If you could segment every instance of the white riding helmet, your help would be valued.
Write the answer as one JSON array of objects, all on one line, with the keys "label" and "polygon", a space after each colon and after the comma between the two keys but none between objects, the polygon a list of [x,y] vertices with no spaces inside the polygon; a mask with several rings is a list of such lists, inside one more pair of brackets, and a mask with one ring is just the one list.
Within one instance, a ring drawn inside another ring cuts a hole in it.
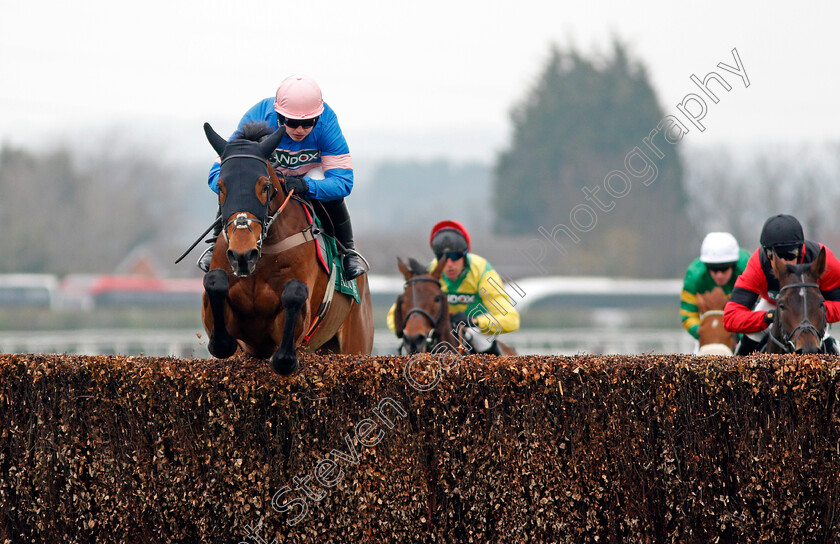
[{"label": "white riding helmet", "polygon": [[709,232],[702,241],[700,258],[701,262],[709,264],[726,263],[736,263],[739,259],[739,246],[737,241],[733,235],[727,232]]}]

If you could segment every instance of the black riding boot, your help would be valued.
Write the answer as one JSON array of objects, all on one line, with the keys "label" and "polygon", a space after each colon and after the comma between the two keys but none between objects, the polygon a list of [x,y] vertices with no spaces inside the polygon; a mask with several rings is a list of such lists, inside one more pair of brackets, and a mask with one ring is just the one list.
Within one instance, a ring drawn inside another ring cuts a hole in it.
[{"label": "black riding boot", "polygon": [[824,339],[823,344],[823,349],[826,354],[836,355],[840,354],[840,349],[838,349],[838,343],[833,337],[829,336]]},{"label": "black riding boot", "polygon": [[344,278],[349,281],[363,274],[367,271],[366,266],[355,248],[350,217],[344,199],[333,201],[326,201],[322,202],[326,210],[333,225],[333,231],[336,238],[340,245],[344,247],[343,254]]},{"label": "black riding boot", "polygon": [[735,355],[748,355],[759,351],[762,346],[766,344],[769,335],[760,341],[753,340],[746,335],[743,335],[735,351]]},{"label": "black riding boot", "polygon": [[503,355],[497,341],[494,340],[490,348],[486,351],[483,353],[499,356]]},{"label": "black riding boot", "polygon": [[205,240],[209,245],[199,258],[196,264],[203,272],[207,273],[210,268],[214,248],[219,235],[222,229],[222,221],[220,220],[221,214],[221,209],[220,207],[217,216],[217,222],[213,231],[212,237]]}]

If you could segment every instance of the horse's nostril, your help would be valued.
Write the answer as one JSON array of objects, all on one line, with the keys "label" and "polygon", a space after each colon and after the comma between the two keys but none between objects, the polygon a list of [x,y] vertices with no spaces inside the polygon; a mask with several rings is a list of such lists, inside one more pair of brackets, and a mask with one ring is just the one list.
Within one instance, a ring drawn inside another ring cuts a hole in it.
[{"label": "horse's nostril", "polygon": [[249,263],[253,263],[257,261],[259,258],[259,253],[257,249],[252,249],[247,252],[247,257],[246,258]]}]

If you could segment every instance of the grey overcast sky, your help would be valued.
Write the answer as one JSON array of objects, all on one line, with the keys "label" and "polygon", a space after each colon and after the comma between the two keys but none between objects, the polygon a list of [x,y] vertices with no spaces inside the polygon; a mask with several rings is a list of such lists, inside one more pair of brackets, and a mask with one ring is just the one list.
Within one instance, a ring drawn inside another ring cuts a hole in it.
[{"label": "grey overcast sky", "polygon": [[[666,114],[689,93],[699,91],[689,79],[716,70],[733,85],[717,104],[709,104],[704,131],[687,134],[686,145],[818,142],[836,140],[840,78],[836,56],[840,48],[837,4],[828,1],[801,3],[756,1],[656,2],[445,1],[399,2],[388,0],[224,1],[0,0],[0,142],[30,146],[40,142],[72,141],[116,127],[139,138],[151,138],[171,152],[213,157],[200,126],[209,120],[220,133],[229,134],[244,111],[259,99],[272,95],[281,79],[293,73],[307,73],[320,82],[325,98],[335,109],[357,159],[437,155],[490,160],[510,135],[509,111],[539,76],[552,43],[565,47],[572,44],[585,53],[608,52],[613,37],[621,39],[647,68]],[[751,83],[748,89],[737,76],[715,68],[720,61],[734,66],[732,49],[736,47]]]}]

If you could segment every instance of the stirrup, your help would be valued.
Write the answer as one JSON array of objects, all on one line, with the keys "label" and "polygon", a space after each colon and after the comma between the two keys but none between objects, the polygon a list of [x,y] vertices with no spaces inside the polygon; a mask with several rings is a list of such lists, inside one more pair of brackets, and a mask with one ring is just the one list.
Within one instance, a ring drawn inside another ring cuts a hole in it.
[{"label": "stirrup", "polygon": [[345,281],[351,281],[365,274],[366,271],[362,263],[356,262],[352,263],[348,263],[347,259],[356,256],[345,255],[342,262],[343,266],[343,271],[342,276]]},{"label": "stirrup", "polygon": [[345,247],[343,252],[342,259],[349,255],[354,255],[358,257],[363,261],[365,268],[365,273],[370,271],[370,266],[368,262],[364,256],[360,253],[354,249],[350,249]]}]

